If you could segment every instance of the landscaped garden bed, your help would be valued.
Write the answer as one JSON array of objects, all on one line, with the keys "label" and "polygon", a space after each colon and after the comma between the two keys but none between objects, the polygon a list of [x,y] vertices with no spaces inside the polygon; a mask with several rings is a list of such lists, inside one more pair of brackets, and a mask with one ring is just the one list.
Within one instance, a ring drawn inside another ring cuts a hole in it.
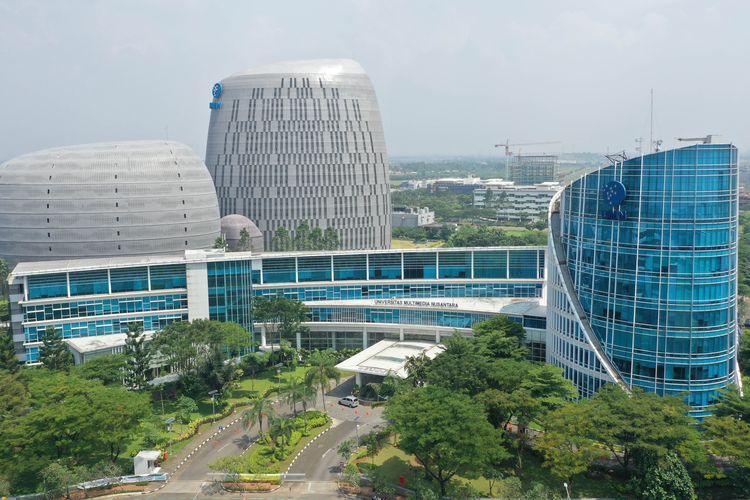
[{"label": "landscaped garden bed", "polygon": [[309,440],[330,426],[330,417],[322,412],[311,410],[306,412],[302,412],[296,417],[285,419],[271,419],[270,429],[265,429],[260,438],[241,455],[223,458],[209,465],[212,470],[229,474],[276,474],[281,472],[283,467],[292,459]]}]

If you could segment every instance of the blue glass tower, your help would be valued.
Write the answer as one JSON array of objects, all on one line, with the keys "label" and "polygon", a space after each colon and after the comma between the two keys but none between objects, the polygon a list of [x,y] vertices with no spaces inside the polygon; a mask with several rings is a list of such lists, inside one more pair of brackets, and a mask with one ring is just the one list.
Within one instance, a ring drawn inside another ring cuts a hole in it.
[{"label": "blue glass tower", "polygon": [[547,361],[562,367],[586,398],[606,382],[617,382],[665,395],[684,393],[695,417],[707,416],[719,390],[738,380],[736,357],[737,329],[736,301],[737,281],[738,194],[737,149],[729,144],[701,144],[621,161],[580,178],[559,194],[550,207],[548,330]]}]

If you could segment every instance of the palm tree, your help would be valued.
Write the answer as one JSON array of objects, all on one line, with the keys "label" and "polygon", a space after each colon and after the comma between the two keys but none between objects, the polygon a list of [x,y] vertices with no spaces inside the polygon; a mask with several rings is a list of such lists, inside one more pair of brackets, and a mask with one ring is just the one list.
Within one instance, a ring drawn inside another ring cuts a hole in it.
[{"label": "palm tree", "polygon": [[300,402],[308,389],[300,377],[292,376],[282,389],[280,392],[285,399],[287,403],[294,407],[293,408],[294,416],[297,417],[296,404]]},{"label": "palm tree", "polygon": [[336,361],[330,354],[324,351],[317,351],[310,356],[309,361],[312,366],[307,371],[305,377],[305,381],[309,386],[317,385],[319,386],[323,404],[324,412],[327,413],[325,402],[325,390],[327,390],[331,379],[335,379],[338,384],[341,377],[340,373],[335,367]]},{"label": "palm tree", "polygon": [[303,382],[299,401],[302,405],[303,409],[304,433],[307,436],[307,404],[316,400],[316,396],[314,387]]},{"label": "palm tree", "polygon": [[293,419],[283,418],[275,418],[269,432],[271,435],[274,442],[278,437],[280,446],[283,452],[291,437],[292,432],[295,430],[295,425]]},{"label": "palm tree", "polygon": [[263,418],[265,415],[269,423],[269,424],[275,413],[270,399],[266,397],[262,397],[255,400],[254,401],[249,409],[244,412],[242,418],[242,424],[245,429],[251,429],[257,420],[259,428],[259,437],[263,436]]},{"label": "palm tree", "polygon": [[420,355],[407,357],[406,362],[404,366],[410,379],[415,387],[419,387],[425,384],[424,383],[427,375],[427,370],[431,361],[423,352]]}]

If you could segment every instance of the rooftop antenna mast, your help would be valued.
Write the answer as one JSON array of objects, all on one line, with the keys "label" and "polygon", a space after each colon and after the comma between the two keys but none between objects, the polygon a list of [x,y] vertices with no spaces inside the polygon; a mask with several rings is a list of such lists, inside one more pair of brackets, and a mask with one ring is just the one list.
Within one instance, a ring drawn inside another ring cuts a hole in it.
[{"label": "rooftop antenna mast", "polygon": [[649,152],[653,151],[654,144],[653,133],[653,114],[654,100],[654,96],[653,87],[650,90],[650,127],[649,148]]}]

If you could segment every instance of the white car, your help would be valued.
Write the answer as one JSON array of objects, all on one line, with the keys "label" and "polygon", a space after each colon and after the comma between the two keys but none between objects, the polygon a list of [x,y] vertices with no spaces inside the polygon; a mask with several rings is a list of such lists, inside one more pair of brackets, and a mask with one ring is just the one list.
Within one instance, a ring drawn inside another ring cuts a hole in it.
[{"label": "white car", "polygon": [[342,405],[347,406],[353,408],[359,406],[359,402],[357,397],[353,396],[350,395],[340,399],[338,403]]}]

